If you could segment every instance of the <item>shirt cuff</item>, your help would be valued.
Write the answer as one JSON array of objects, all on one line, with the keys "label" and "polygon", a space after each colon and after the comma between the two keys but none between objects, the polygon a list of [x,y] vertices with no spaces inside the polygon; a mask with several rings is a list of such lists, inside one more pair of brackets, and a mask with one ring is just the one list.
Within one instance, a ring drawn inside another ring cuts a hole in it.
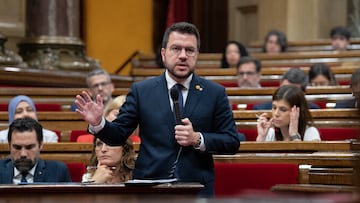
[{"label": "shirt cuff", "polygon": [[95,126],[93,126],[89,124],[89,132],[92,134],[96,134],[104,128],[106,121],[105,123],[105,119],[103,116],[102,119],[99,125]]}]

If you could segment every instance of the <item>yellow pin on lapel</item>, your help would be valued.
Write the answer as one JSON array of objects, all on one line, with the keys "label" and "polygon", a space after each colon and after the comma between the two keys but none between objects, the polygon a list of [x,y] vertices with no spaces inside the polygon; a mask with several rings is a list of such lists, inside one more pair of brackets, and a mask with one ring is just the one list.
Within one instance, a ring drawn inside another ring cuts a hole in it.
[{"label": "yellow pin on lapel", "polygon": [[196,90],[201,91],[204,89],[199,85],[196,85],[195,88]]}]

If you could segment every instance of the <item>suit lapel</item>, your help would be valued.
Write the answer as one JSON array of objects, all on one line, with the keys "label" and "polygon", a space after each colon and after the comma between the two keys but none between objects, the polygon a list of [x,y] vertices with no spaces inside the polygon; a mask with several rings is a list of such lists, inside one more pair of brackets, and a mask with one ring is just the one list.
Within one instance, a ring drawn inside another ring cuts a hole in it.
[{"label": "suit lapel", "polygon": [[204,88],[202,83],[200,83],[199,78],[199,77],[194,74],[193,77],[192,81],[191,81],[188,94],[185,105],[183,118],[184,117],[189,117],[196,108],[200,100],[201,96],[203,93],[203,88]]},{"label": "suit lapel", "polygon": [[43,160],[39,159],[38,161],[34,175],[34,182],[45,182],[44,178],[45,170],[45,162]]},{"label": "suit lapel", "polygon": [[173,119],[168,119],[168,122],[167,123],[170,129],[173,129],[175,125],[175,121],[169,99],[169,95],[166,78],[165,77],[165,72],[161,75],[155,84],[154,89],[159,91],[154,91],[154,95],[157,101],[157,105],[164,107],[166,108],[161,108],[161,111],[165,111],[164,112],[166,118],[171,118]]},{"label": "suit lapel", "polygon": [[12,184],[13,182],[14,170],[14,166],[12,161],[10,159],[7,164],[5,166],[5,170],[1,172],[0,171],[2,178],[4,184]]}]

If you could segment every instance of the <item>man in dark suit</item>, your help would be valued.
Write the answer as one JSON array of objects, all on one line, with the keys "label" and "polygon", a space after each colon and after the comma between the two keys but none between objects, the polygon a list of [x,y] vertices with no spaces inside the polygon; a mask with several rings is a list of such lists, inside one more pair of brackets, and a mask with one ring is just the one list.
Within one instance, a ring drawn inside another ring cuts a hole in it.
[{"label": "man in dark suit", "polygon": [[[77,112],[90,124],[89,130],[106,143],[110,145],[122,145],[139,124],[141,142],[140,149],[133,174],[134,179],[163,179],[174,177],[183,182],[199,182],[205,186],[199,195],[212,196],[214,192],[214,167],[212,154],[232,154],[237,152],[240,144],[232,113],[224,87],[199,77],[194,72],[200,45],[200,38],[197,28],[190,23],[182,22],[174,24],[167,29],[164,35],[161,52],[163,64],[166,69],[162,75],[154,78],[139,82],[133,84],[117,118],[112,122],[107,122],[102,116],[103,108],[101,97],[97,96],[96,103],[92,102],[90,96],[85,92],[76,96]],[[173,112],[173,102],[170,93],[176,84],[183,85],[178,95],[184,105],[181,118],[181,124],[176,124],[176,119]]]},{"label": "man in dark suit", "polygon": [[[285,72],[281,80],[281,82],[280,86],[287,85],[294,85],[300,88],[304,93],[305,95],[307,85],[308,83],[308,78],[304,71],[302,69],[294,67]],[[253,110],[271,110],[272,108],[272,102],[270,101],[271,102],[267,102],[260,104],[258,104],[253,106]],[[320,107],[316,104],[312,102],[308,102],[308,105],[310,109],[319,109]]]},{"label": "man in dark suit", "polygon": [[335,107],[336,108],[359,108],[360,106],[360,68],[357,68],[352,74],[351,80],[350,83],[350,87],[352,91],[354,98],[353,98],[349,100],[337,101]]},{"label": "man in dark suit", "polygon": [[0,184],[23,184],[37,182],[71,182],[69,171],[64,163],[56,161],[46,161],[40,159],[40,151],[43,145],[43,140],[42,127],[35,119],[25,117],[17,119],[10,125],[8,135],[8,140],[10,151],[10,158],[5,159],[0,161]]}]

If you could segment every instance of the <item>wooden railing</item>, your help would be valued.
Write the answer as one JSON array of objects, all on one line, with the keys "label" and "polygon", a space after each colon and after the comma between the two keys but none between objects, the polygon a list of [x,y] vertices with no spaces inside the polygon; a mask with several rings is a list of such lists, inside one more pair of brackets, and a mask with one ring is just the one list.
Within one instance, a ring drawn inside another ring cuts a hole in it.
[{"label": "wooden railing", "polygon": [[[353,50],[349,51],[326,51],[292,52],[288,52],[277,54],[256,53],[250,54],[262,61],[261,62],[263,67],[283,67],[306,66],[310,66],[315,63],[326,63],[332,66],[339,66],[348,63],[354,63],[358,64],[360,61],[360,50]],[[219,68],[222,54],[220,53],[200,53],[198,57],[197,67],[202,68]],[[153,68],[158,66],[155,59],[155,54],[147,54],[139,53],[139,59],[133,64],[134,68],[137,67]]]}]

